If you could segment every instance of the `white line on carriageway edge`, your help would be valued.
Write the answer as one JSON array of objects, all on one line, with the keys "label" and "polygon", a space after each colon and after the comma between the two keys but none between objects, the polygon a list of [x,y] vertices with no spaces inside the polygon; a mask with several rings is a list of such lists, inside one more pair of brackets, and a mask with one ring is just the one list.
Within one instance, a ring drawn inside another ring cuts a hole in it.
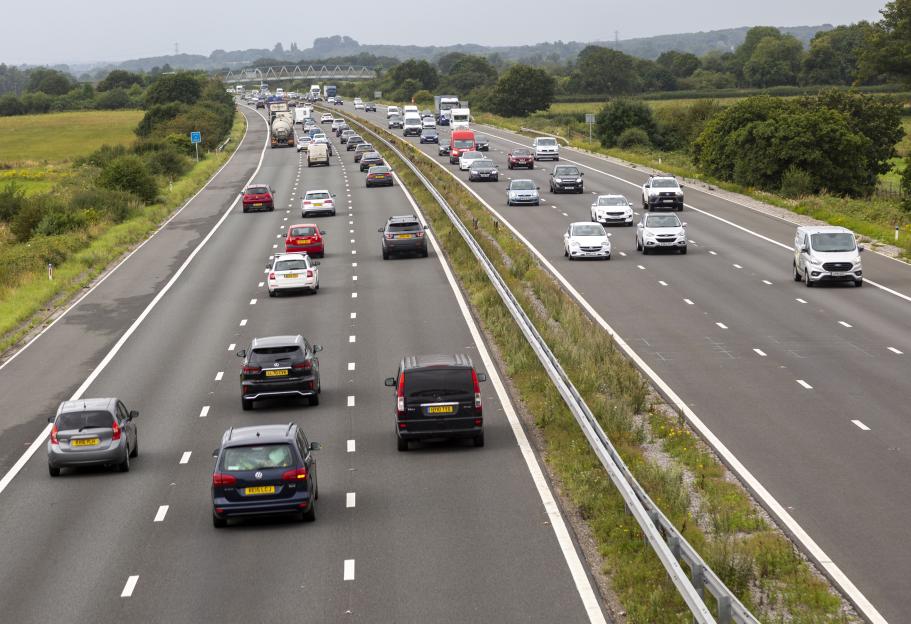
[{"label": "white line on carriageway edge", "polygon": [[[778,520],[798,543],[803,547],[841,590],[872,624],[887,624],[886,620],[866,597],[779,502],[665,381],[648,365],[538,249],[506,219],[465,182],[442,164],[425,153],[420,153],[445,171],[479,201],[523,243],[556,278],[598,324],[602,326],[635,364],[665,395],[686,417],[688,421],[704,440],[712,446],[728,466]],[[718,217],[708,215],[780,246],[787,246]],[[609,176],[616,177],[588,166],[580,165]],[[502,137],[497,137],[517,144],[521,144]],[[891,292],[901,297],[906,298],[903,294]]]},{"label": "white line on carriageway edge", "polygon": [[[456,281],[436,241],[434,233],[428,230],[427,235],[434,249],[459,306],[490,380],[493,385],[549,520],[589,619],[592,624],[607,624],[585,568],[575,547],[558,505],[540,467],[508,394]],[[398,176],[393,173],[399,187],[405,195],[416,213],[426,224],[426,218]]]},{"label": "white line on carriageway edge", "polygon": [[[215,225],[193,250],[177,270],[146,307],[73,394],[69,400],[78,400],[113,359],[161,300],[170,290],[199,253],[232,212],[240,198],[239,194]],[[26,450],[0,480],[0,494],[2,494],[16,476],[42,445],[53,425],[48,423]],[[257,167],[244,186],[250,184],[261,168],[268,143],[268,133],[267,131]],[[218,176],[217,172],[199,192],[205,189]],[[151,235],[158,234],[167,222]],[[115,269],[122,265],[130,256],[127,256]],[[81,299],[68,308],[68,313]],[[242,142],[246,139],[249,123]],[[239,151],[237,148],[231,158]]]}]

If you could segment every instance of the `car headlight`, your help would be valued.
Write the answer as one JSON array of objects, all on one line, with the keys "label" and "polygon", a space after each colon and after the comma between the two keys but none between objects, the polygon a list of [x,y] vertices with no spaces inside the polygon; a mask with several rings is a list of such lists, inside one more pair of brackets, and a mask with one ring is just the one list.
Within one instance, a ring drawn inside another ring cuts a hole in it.
[{"label": "car headlight", "polygon": [[821,262],[813,257],[807,257],[806,259],[806,263],[810,265],[816,266],[820,266]]},{"label": "car headlight", "polygon": [[574,240],[570,240],[570,247],[573,248],[578,248],[580,247],[580,243],[579,242]]},{"label": "car headlight", "polygon": [[655,234],[648,231],[645,231],[643,234],[644,238],[647,239],[653,239],[655,238]]},{"label": "car headlight", "polygon": [[601,243],[601,247],[604,249],[610,249],[610,242],[607,240],[606,240]]},{"label": "car headlight", "polygon": [[580,177],[575,180],[577,184],[582,182],[582,178]]}]

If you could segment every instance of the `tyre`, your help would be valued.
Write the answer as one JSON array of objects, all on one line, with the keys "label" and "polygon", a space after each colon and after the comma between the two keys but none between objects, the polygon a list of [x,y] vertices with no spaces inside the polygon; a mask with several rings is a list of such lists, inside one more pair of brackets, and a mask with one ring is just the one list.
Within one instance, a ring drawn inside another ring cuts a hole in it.
[{"label": "tyre", "polygon": [[249,213],[249,207],[245,205],[243,207],[243,213]]},{"label": "tyre", "polygon": [[308,397],[308,401],[310,406],[318,406],[320,401],[319,394],[320,393],[318,393]]},{"label": "tyre", "polygon": [[49,465],[48,467],[49,473],[51,477],[56,477],[60,476],[61,470],[59,467],[54,467]]},{"label": "tyre", "polygon": [[507,200],[507,206],[512,206],[512,202],[509,200]]},{"label": "tyre", "polygon": [[130,468],[130,456],[131,455],[127,454],[123,461],[117,465],[117,470],[122,473],[129,472]]},{"label": "tyre", "polygon": [[382,256],[383,260],[388,260],[389,258],[389,253],[384,249],[382,252]]},{"label": "tyre", "polygon": [[568,257],[568,252],[564,246],[564,257]]},{"label": "tyre", "polygon": [[529,167],[530,170],[533,170],[535,168],[533,163]]},{"label": "tyre", "polygon": [[138,435],[137,435],[135,440],[134,441],[134,445],[132,450],[129,455],[133,458],[139,457],[138,456],[139,447],[138,442]]},{"label": "tyre", "polygon": [[213,519],[213,524],[214,528],[223,528],[227,527],[227,519],[218,517],[213,514],[212,521]]},{"label": "tyre", "polygon": [[798,282],[802,281],[802,279],[799,273],[796,264],[796,262],[793,266],[793,281]]},{"label": "tyre", "polygon": [[302,518],[301,518],[303,522],[314,522],[316,519],[316,503],[314,498],[310,503],[309,509],[302,513]]},{"label": "tyre", "polygon": [[637,236],[636,243],[636,247],[635,245],[636,251],[642,251],[642,245],[641,245],[639,240]]},{"label": "tyre", "polygon": [[646,247],[643,245],[641,250],[643,255],[648,255],[650,252],[650,250]]},{"label": "tyre", "polygon": [[269,297],[273,297],[273,298],[277,296],[277,291],[271,290],[269,292]]},{"label": "tyre", "polygon": [[473,445],[476,447],[484,447],[485,443],[484,436],[483,432],[473,438]]},{"label": "tyre", "polygon": [[423,258],[427,258],[429,255],[429,253],[427,249],[426,248],[422,251],[421,255]]},{"label": "tyre", "polygon": [[859,280],[855,280],[854,282],[854,286],[858,288],[863,286],[863,280],[861,279]]},{"label": "tyre", "polygon": [[805,286],[808,288],[812,287],[813,285],[810,278],[809,271],[805,270],[804,274],[804,278]]},{"label": "tyre", "polygon": [[687,251],[687,247],[682,247],[684,248],[680,248],[680,251],[681,255],[686,255]]},{"label": "tyre", "polygon": [[245,411],[249,411],[253,409],[253,400],[251,399],[247,399],[242,397],[241,402],[242,400],[242,409]]},{"label": "tyre", "polygon": [[404,452],[409,450],[409,441],[400,437],[397,437],[397,451]]}]

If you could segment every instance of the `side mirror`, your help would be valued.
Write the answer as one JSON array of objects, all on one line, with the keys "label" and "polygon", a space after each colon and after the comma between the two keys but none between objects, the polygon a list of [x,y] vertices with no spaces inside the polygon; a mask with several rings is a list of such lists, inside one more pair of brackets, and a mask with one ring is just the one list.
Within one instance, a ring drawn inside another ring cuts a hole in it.
[{"label": "side mirror", "polygon": [[54,422],[56,417],[54,416],[49,416],[47,420],[49,423],[53,423]]},{"label": "side mirror", "polygon": [[425,230],[429,230],[430,229],[430,225],[428,224],[424,224],[424,226],[423,226]]},{"label": "side mirror", "polygon": [[805,245],[804,246],[800,248],[800,251],[804,253],[809,253],[810,251],[809,246]]},{"label": "side mirror", "polygon": [[324,230],[320,230],[320,234],[322,235],[326,235],[326,231]]},{"label": "side mirror", "polygon": [[580,177],[585,175],[584,172],[580,172]]},{"label": "side mirror", "polygon": [[606,234],[607,237],[612,237],[612,233],[608,232]]},{"label": "side mirror", "polygon": [[318,451],[322,448],[320,443],[316,442],[311,442],[309,445],[308,450],[311,451]]},{"label": "side mirror", "polygon": [[266,269],[270,269],[272,267],[272,263],[270,262],[268,263],[266,263],[265,267]]},{"label": "side mirror", "polygon": [[641,228],[640,229],[644,227],[643,223],[641,221],[637,224],[637,228]]},{"label": "side mirror", "polygon": [[247,355],[247,353],[245,349],[241,349],[236,352],[236,356],[241,358],[245,358]]},{"label": "side mirror", "polygon": [[686,228],[687,227],[687,223],[686,222],[682,222],[682,227]]},{"label": "side mirror", "polygon": [[377,232],[382,233],[384,232],[384,228],[378,228]]},{"label": "side mirror", "polygon": [[322,345],[317,344],[313,344],[315,345],[312,345],[312,351],[315,353],[322,351],[323,349]]},{"label": "side mirror", "polygon": [[384,380],[384,385],[388,387],[395,387],[396,383],[396,379],[393,377],[389,377]]},{"label": "side mirror", "polygon": [[212,456],[213,458],[217,458],[219,453],[219,449],[217,447],[214,451],[213,449]]},{"label": "side mirror", "polygon": [[130,419],[134,419],[138,417],[139,415],[139,411],[137,410],[131,410],[129,413],[129,417]]},{"label": "side mirror", "polygon": [[535,188],[536,190],[540,190],[540,187],[536,186]]},{"label": "side mirror", "polygon": [[486,373],[481,372],[476,374],[479,382],[486,382],[488,379]]},{"label": "side mirror", "polygon": [[317,267],[321,265],[320,261],[315,261],[311,263],[311,266]]},{"label": "side mirror", "polygon": [[864,246],[862,245],[858,245],[857,248],[858,252],[863,252],[864,250]]}]

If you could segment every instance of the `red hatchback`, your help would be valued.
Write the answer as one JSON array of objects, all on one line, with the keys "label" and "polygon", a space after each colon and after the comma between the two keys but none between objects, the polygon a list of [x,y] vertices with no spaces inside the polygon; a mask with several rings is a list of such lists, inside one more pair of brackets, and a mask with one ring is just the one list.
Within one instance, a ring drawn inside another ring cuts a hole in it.
[{"label": "red hatchback", "polygon": [[274,191],[269,185],[257,184],[247,186],[242,193],[243,212],[246,213],[252,210],[257,210],[274,211]]},{"label": "red hatchback", "polygon": [[285,249],[286,253],[306,253],[312,257],[324,257],[324,242],[323,237],[325,231],[320,230],[316,224],[296,224],[290,226],[285,241]]},{"label": "red hatchback", "polygon": [[507,155],[508,165],[509,170],[518,167],[526,167],[530,169],[534,169],[534,160],[532,152],[528,149],[521,148],[515,149]]}]

